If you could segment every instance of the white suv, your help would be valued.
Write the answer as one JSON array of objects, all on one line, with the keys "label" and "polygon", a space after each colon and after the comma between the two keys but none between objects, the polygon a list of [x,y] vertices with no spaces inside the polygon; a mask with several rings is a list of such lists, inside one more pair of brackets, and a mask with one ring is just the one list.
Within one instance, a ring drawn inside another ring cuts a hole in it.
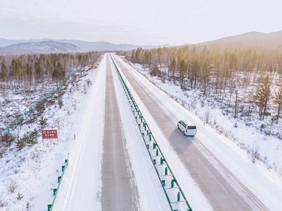
[{"label": "white suv", "polygon": [[187,120],[183,121],[185,120],[180,120],[177,124],[178,129],[180,129],[183,133],[184,135],[191,136],[195,136],[197,132],[197,127],[196,129],[195,123],[194,125],[191,121]]}]

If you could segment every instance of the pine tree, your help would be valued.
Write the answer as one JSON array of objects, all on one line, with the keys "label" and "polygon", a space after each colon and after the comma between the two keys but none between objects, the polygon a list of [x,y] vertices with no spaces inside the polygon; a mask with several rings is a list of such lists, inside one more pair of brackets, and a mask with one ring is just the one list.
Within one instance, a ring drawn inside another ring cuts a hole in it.
[{"label": "pine tree", "polygon": [[65,75],[65,70],[64,72],[63,67],[61,63],[59,62],[58,62],[55,69],[54,70],[52,74],[52,77],[54,81],[59,81],[64,79]]},{"label": "pine tree", "polygon": [[27,63],[26,62],[25,68],[24,72],[25,70],[25,74],[27,78],[27,79],[31,85],[32,77],[32,70],[31,66]]},{"label": "pine tree", "polygon": [[[174,77],[176,69],[176,61],[174,56],[170,64],[168,70],[169,68],[169,72],[171,72],[173,80],[174,80]],[[169,78],[169,75],[168,76]]]},{"label": "pine tree", "polygon": [[16,58],[13,58],[10,66],[10,77],[14,79],[15,79],[19,72],[20,67],[18,62]]},{"label": "pine tree", "polygon": [[274,98],[274,103],[276,106],[277,109],[276,120],[277,125],[280,118],[281,109],[282,105],[282,87],[280,87],[280,89],[275,93]]},{"label": "pine tree", "polygon": [[39,58],[37,58],[34,67],[35,65],[35,72],[36,78],[37,80],[41,78],[42,70],[41,62]]},{"label": "pine tree", "polygon": [[135,49],[133,49],[131,53],[131,60],[134,64],[135,60]]},{"label": "pine tree", "polygon": [[259,84],[256,90],[256,92],[254,96],[253,97],[254,102],[258,107],[259,108],[259,112],[260,120],[263,120],[267,110],[268,103],[270,99],[271,95],[270,84],[271,86],[269,76],[268,74],[261,84]]},{"label": "pine tree", "polygon": [[203,58],[202,56],[201,63],[201,76],[202,82],[204,89],[204,94],[206,94],[206,90],[210,79],[210,68],[211,70],[210,66],[209,61],[208,61],[206,56],[204,56]]},{"label": "pine tree", "polygon": [[144,62],[146,65],[147,63],[150,68],[151,65],[151,56],[152,56],[150,51],[145,51],[144,56]]},{"label": "pine tree", "polygon": [[193,57],[192,58],[192,59],[189,73],[189,77],[191,88],[193,88],[193,84],[195,89],[196,86],[198,74],[200,70],[200,64],[199,59],[195,56]]},{"label": "pine tree", "polygon": [[182,85],[183,83],[184,78],[186,71],[187,73],[187,67],[186,63],[184,59],[181,59],[179,65],[179,72],[181,83]]},{"label": "pine tree", "polygon": [[1,81],[5,81],[7,77],[7,69],[6,64],[4,58],[1,63],[1,67],[0,78]]},{"label": "pine tree", "polygon": [[47,57],[46,66],[46,70],[48,79],[50,79],[52,74],[54,70],[54,67],[52,61],[50,57]]},{"label": "pine tree", "polygon": [[161,74],[161,73],[157,64],[155,63],[153,68],[151,72],[150,71],[150,75],[155,76],[160,76]]}]

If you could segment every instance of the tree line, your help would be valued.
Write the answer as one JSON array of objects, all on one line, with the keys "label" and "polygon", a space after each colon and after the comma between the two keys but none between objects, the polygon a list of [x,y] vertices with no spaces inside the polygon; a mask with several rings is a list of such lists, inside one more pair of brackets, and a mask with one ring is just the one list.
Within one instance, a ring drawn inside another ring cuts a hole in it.
[{"label": "tree line", "polygon": [[87,52],[83,53],[65,53],[43,54],[22,55],[18,56],[0,56],[0,82],[6,82],[8,86],[13,88],[28,85],[36,85],[36,83],[42,80],[53,81],[57,82],[65,78],[66,73],[70,72],[77,67],[88,64],[90,62],[95,62],[99,57],[102,53],[94,52]]},{"label": "tree line", "polygon": [[[151,75],[155,75],[175,81],[179,81],[181,86],[192,89],[200,87],[204,94],[212,93],[219,94],[230,92],[236,96],[235,101],[235,119],[238,115],[238,90],[243,87],[247,88],[252,81],[257,85],[256,89],[251,91],[248,90],[249,94],[245,101],[251,105],[257,106],[260,119],[264,119],[264,116],[268,114],[269,104],[271,99],[276,109],[276,113],[275,117],[277,121],[280,117],[281,107],[281,96],[282,90],[281,86],[282,74],[282,48],[278,47],[275,49],[251,48],[230,48],[199,46],[184,46],[182,47],[161,48],[146,50],[139,48],[126,53],[126,59],[132,62],[141,64],[150,69]],[[278,78],[276,82],[269,77],[274,75]],[[271,86],[279,87],[272,92]]]}]

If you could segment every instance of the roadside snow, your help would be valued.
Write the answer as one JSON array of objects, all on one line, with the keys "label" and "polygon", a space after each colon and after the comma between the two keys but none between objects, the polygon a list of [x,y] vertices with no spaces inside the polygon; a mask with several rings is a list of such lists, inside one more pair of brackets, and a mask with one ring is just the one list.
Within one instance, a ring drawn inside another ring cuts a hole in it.
[{"label": "roadside snow", "polygon": [[[70,151],[77,151],[76,145],[80,142],[78,135],[80,130],[81,132],[84,126],[80,124],[83,116],[87,115],[86,108],[90,93],[85,94],[88,88],[86,85],[89,79],[94,86],[96,75],[99,70],[95,69],[91,69],[86,76],[82,78],[74,86],[70,83],[62,99],[63,105],[60,109],[57,103],[49,107],[45,110],[43,115],[47,120],[48,127],[44,129],[57,129],[59,138],[58,143],[55,141],[46,141],[42,142],[41,137],[37,139],[38,143],[32,146],[26,146],[19,152],[14,142],[8,149],[1,148],[0,161],[0,210],[7,211],[27,210],[47,210],[47,205],[52,202],[53,197],[51,189],[57,187],[57,177],[61,175],[61,168]],[[32,131],[34,128],[38,128],[38,122],[22,126],[17,129],[20,136],[28,131]]]},{"label": "roadside snow", "polygon": [[81,125],[76,137],[76,143],[73,144],[70,150],[69,165],[62,182],[60,190],[53,211],[75,210],[101,210],[101,190],[102,186],[101,175],[102,145],[104,130],[105,95],[106,83],[106,57],[105,54],[99,67],[99,71],[95,79],[95,83],[87,95],[87,100],[85,103],[86,107],[84,109],[81,118],[72,120]]}]

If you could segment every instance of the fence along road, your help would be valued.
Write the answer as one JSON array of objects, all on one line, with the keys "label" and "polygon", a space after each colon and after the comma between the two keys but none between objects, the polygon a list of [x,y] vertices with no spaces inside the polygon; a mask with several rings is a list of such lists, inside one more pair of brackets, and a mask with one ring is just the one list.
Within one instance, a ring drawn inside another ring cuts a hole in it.
[{"label": "fence along road", "polygon": [[133,175],[125,145],[125,138],[123,132],[115,91],[112,72],[109,61],[110,61],[108,54],[107,56],[107,66],[106,91],[105,114],[105,122],[103,144],[104,154],[103,152],[102,169],[102,181],[103,185],[102,190],[102,210],[138,210],[138,196],[136,187],[134,187]]},{"label": "fence along road", "polygon": [[[239,186],[241,188],[235,187],[239,185],[232,180],[228,181],[218,171],[196,147],[193,141],[187,142],[187,138],[181,132],[176,129],[176,119],[172,118],[173,114],[169,110],[165,109],[161,102],[153,96],[151,92],[146,87],[141,85],[134,77],[122,62],[116,59],[116,62],[139,97],[147,108],[148,110],[171,145],[178,154],[183,163],[190,174],[212,206],[216,210],[268,210],[246,187]],[[228,168],[223,170],[227,172]]]}]

